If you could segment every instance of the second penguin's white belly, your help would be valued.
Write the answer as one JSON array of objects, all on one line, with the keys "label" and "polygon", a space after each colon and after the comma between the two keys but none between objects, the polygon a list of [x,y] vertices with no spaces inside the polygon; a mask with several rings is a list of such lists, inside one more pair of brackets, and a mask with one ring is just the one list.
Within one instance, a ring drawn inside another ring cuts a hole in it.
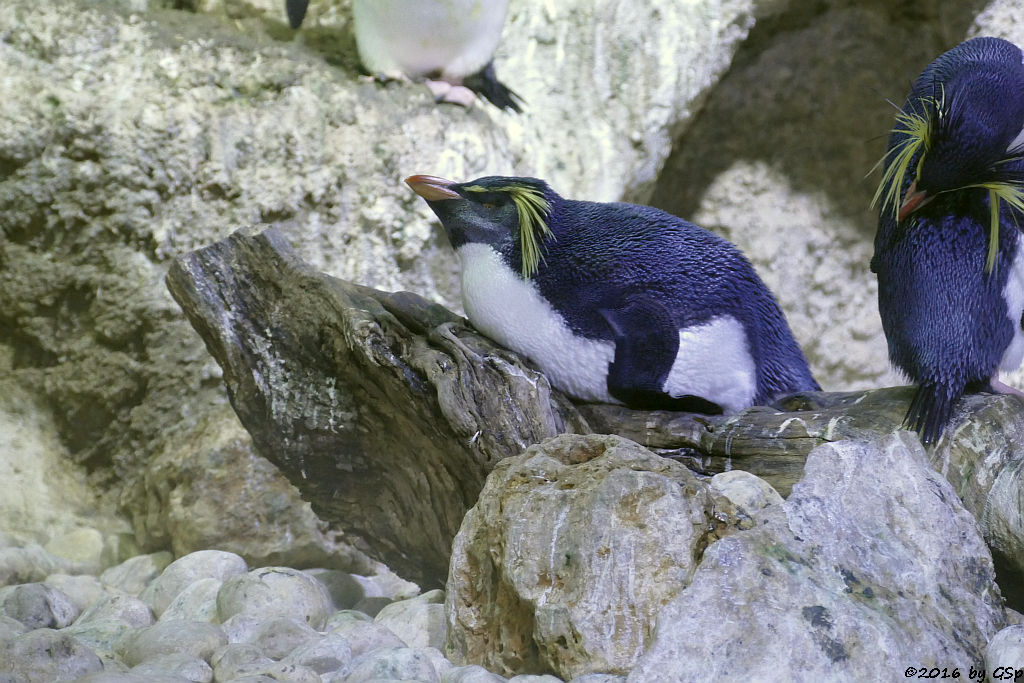
[{"label": "second penguin's white belly", "polygon": [[1007,314],[1011,321],[1014,331],[1014,335],[1001,360],[999,370],[1006,372],[1011,372],[1019,368],[1024,358],[1024,331],[1021,324],[1024,313],[1024,244],[1017,251],[1006,282],[1003,289],[1003,296],[1007,305]]},{"label": "second penguin's white belly", "polygon": [[[511,270],[492,247],[477,242],[460,246],[458,252],[462,262],[462,295],[467,316],[476,328],[499,343],[531,359],[557,388],[581,400],[619,403],[607,390],[608,365],[614,360],[615,344],[611,341],[589,339],[576,335],[561,316],[539,292],[535,284],[524,280]],[[731,316],[719,316],[705,323],[679,330],[679,351],[661,390],[672,396],[695,395],[719,404],[727,412],[735,412],[752,404],[756,391],[756,368],[748,350],[745,331],[741,323]]]},{"label": "second penguin's white belly", "polygon": [[415,79],[438,71],[444,78],[454,80],[476,73],[490,62],[499,42],[509,0],[354,0],[353,17],[358,50],[364,66],[370,73],[392,75],[399,72]]}]

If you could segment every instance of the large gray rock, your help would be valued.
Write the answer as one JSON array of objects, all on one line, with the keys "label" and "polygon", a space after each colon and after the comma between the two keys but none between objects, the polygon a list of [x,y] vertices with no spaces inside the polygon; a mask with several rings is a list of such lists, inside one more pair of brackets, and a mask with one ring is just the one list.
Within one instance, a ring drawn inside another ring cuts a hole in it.
[{"label": "large gray rock", "polygon": [[177,596],[187,587],[199,579],[211,578],[223,580],[231,576],[247,573],[248,567],[242,557],[233,553],[216,550],[205,550],[188,554],[173,561],[139,594],[139,598],[148,604],[156,616],[160,617]]},{"label": "large gray rock", "polygon": [[55,681],[72,681],[91,673],[100,671],[103,667],[102,660],[89,648],[67,632],[43,628],[30,631],[7,642],[0,642],[0,677],[9,676],[1,679],[13,683],[51,683]]},{"label": "large gray rock", "polygon": [[497,465],[455,539],[445,602],[449,625],[448,653],[456,664],[478,664],[503,675],[554,672],[566,679],[592,672],[626,673],[650,642],[655,617],[663,605],[687,587],[706,546],[721,535],[752,524],[682,465],[656,456],[620,436],[557,436]]},{"label": "large gray rock", "polygon": [[863,681],[892,679],[895,666],[901,675],[905,666],[959,668],[962,673],[983,661],[986,642],[1006,623],[991,558],[973,518],[962,506],[949,483],[933,470],[915,437],[905,433],[870,442],[844,441],[815,448],[807,460],[807,474],[769,522],[726,538],[709,546],[691,583],[660,611],[654,641],[628,677],[631,683],[723,679]]}]

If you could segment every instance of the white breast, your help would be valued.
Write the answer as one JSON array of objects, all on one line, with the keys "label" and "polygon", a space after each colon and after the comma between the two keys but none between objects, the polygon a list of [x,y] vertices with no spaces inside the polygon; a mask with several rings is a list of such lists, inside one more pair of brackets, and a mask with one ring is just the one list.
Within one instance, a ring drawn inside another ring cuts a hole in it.
[{"label": "white breast", "polygon": [[467,316],[476,328],[499,343],[531,359],[544,373],[555,386],[582,400],[614,403],[606,384],[608,366],[614,357],[614,344],[608,341],[590,340],[576,336],[547,300],[541,296],[534,283],[523,280],[508,267],[494,249],[484,244],[468,243],[458,249],[462,262],[462,297]]},{"label": "white breast", "polygon": [[[523,280],[506,265],[496,251],[486,244],[464,244],[458,251],[462,264],[462,291],[464,307],[470,320],[477,329],[501,344],[531,359],[556,387],[582,400],[618,403],[607,391],[608,366],[614,358],[614,344],[609,341],[585,339],[574,334],[560,314],[541,296],[534,283]],[[719,404],[729,413],[750,406],[756,393],[756,368],[748,350],[745,332],[741,324],[730,316],[720,316],[706,323],[681,330],[679,352],[662,389],[671,396],[696,395]]]},{"label": "white breast", "polygon": [[438,71],[442,79],[457,83],[464,77],[478,72],[491,60],[499,42],[509,0],[354,0],[353,15],[358,50],[364,66],[370,73],[393,75],[400,73],[416,78]]},{"label": "white breast", "polygon": [[735,412],[752,405],[756,392],[756,367],[749,350],[745,331],[741,323],[731,316],[724,315],[712,319],[706,323],[680,330],[679,352],[666,380],[664,391],[672,396],[693,395],[706,398],[722,406],[725,412]]},{"label": "white breast", "polygon": [[1024,359],[1024,332],[1021,328],[1021,320],[1024,313],[1024,244],[1017,251],[1002,293],[1007,305],[1007,314],[1011,321],[1015,333],[1001,360],[999,369],[1004,372],[1016,370]]}]

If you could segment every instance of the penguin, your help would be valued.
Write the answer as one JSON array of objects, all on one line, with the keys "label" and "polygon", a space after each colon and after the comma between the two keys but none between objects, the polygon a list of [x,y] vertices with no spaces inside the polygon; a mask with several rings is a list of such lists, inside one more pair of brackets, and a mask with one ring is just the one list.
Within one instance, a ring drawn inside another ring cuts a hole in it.
[{"label": "penguin", "polygon": [[903,425],[917,432],[926,445],[939,440],[958,400],[966,392],[1022,393],[998,381],[998,372],[1016,369],[1024,357],[1024,257],[1020,232],[1024,220],[1024,53],[1011,42],[986,36],[968,40],[939,56],[916,78],[890,134],[887,151],[879,163],[884,172],[873,201],[880,208],[871,269],[877,275],[879,309],[891,362],[918,386]]},{"label": "penguin", "polygon": [[[385,79],[404,80],[424,80],[437,101],[471,106],[477,93],[499,108],[512,112],[521,112],[522,98],[497,79],[493,63],[493,56],[499,42],[508,7],[508,0],[353,0],[353,17],[357,47],[362,64],[368,72]],[[286,10],[292,28],[300,27],[310,0],[286,0]]]},{"label": "penguin", "polygon": [[460,259],[463,305],[472,326],[499,343],[531,359],[555,387],[581,401],[619,404],[638,409],[667,409],[715,414],[735,412],[794,392],[820,390],[778,304],[742,253],[725,239],[656,208],[625,203],[600,203],[563,199],[543,181],[535,178],[490,176],[462,183],[416,174],[405,181],[435,212]]}]

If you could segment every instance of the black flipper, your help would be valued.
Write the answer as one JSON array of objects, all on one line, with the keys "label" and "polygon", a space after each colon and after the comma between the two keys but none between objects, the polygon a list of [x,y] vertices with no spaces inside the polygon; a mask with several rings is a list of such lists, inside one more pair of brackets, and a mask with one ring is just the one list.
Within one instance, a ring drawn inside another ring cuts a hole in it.
[{"label": "black flipper", "polygon": [[928,445],[938,441],[950,419],[955,405],[963,393],[963,388],[956,388],[938,384],[927,383],[919,385],[904,420],[903,427],[918,432],[923,444]]},{"label": "black flipper", "polygon": [[309,0],[286,0],[286,10],[290,25],[293,29],[297,29],[301,26],[307,11]]},{"label": "black flipper", "polygon": [[[501,109],[518,113],[522,111],[520,104],[524,102],[519,95],[498,81],[492,61],[479,72],[463,79],[463,85],[486,99],[493,104]],[[296,0],[288,0],[293,3]]]},{"label": "black flipper", "polygon": [[615,359],[609,364],[607,387],[610,394],[631,408],[649,410],[657,409],[718,414],[723,412],[722,407],[700,396],[686,395],[674,398],[661,389],[677,355],[679,344],[678,328],[668,310],[656,300],[643,294],[630,297],[620,306],[614,309],[605,308],[599,310],[613,331],[615,338]]}]

